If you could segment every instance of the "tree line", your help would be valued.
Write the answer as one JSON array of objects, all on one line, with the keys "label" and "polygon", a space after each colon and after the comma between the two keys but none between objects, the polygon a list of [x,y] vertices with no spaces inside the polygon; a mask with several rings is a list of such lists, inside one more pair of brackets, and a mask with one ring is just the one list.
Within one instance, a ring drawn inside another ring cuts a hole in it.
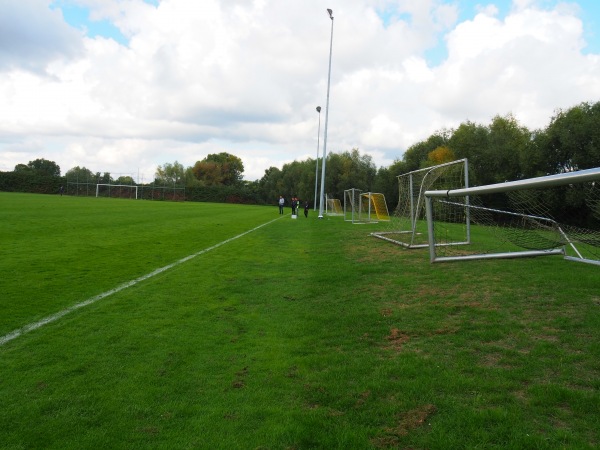
[{"label": "tree line", "polygon": [[[546,128],[531,130],[520,124],[512,114],[494,116],[488,125],[467,121],[452,129],[442,129],[410,147],[388,167],[377,168],[370,155],[362,153],[356,148],[338,153],[329,153],[326,162],[325,192],[331,197],[342,199],[344,190],[352,188],[384,194],[390,209],[398,202],[397,176],[414,170],[458,159],[468,158],[470,171],[469,178],[472,186],[510,181],[596,167],[600,167],[600,102],[593,103],[585,102],[565,110],[556,110]],[[315,193],[315,176],[320,180],[320,173],[316,174],[316,159],[310,158],[285,164],[281,168],[270,166],[259,180],[246,182],[243,178],[244,167],[241,159],[234,155],[225,152],[217,154],[211,154],[187,168],[178,162],[166,163],[158,167],[152,182],[157,185],[185,187],[188,200],[240,202],[275,205],[280,194],[287,198],[294,196],[313,204]],[[48,183],[49,192],[56,192],[62,182],[76,180],[90,180],[95,183],[133,184],[134,180],[129,175],[113,179],[109,173],[95,173],[84,167],[75,167],[67,171],[64,177],[60,177],[60,168],[52,161],[39,159],[25,164],[18,164],[13,172],[0,172],[0,190],[29,190],[35,192],[43,192],[41,180]]]},{"label": "tree line", "polygon": [[[444,129],[436,132],[408,148],[401,158],[396,159],[390,166],[377,168],[369,155],[361,155],[357,148],[339,154],[331,153],[327,156],[325,190],[331,197],[342,199],[344,189],[356,188],[368,192],[384,193],[389,208],[395,207],[398,201],[398,175],[431,166],[463,158],[468,158],[470,172],[469,177],[471,186],[483,185],[543,176],[596,167],[600,167],[600,102],[592,103],[585,102],[568,109],[556,111],[545,129],[530,130],[519,123],[512,114],[493,117],[488,125],[468,121],[464,122],[454,129]],[[258,182],[258,190],[265,200],[275,201],[279,194],[294,194],[304,199],[313,199],[314,191],[316,161],[310,158],[304,161],[295,161],[280,168],[270,167]]]}]

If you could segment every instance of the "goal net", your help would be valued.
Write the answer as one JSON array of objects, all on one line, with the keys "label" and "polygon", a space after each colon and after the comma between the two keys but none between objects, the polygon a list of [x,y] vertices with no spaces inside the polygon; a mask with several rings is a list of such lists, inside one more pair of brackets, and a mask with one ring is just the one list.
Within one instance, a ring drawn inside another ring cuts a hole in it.
[{"label": "goal net", "polygon": [[380,193],[373,193],[370,192],[361,194],[361,207],[366,213],[367,221],[371,221],[375,220],[380,221],[389,221],[390,217],[384,194]]},{"label": "goal net", "polygon": [[364,214],[362,210],[361,199],[362,191],[359,189],[353,188],[344,191],[344,203],[343,207],[344,213],[344,221],[350,221],[353,223],[358,223],[365,222]]},{"label": "goal net", "polygon": [[384,195],[380,193],[376,193],[368,192],[364,193],[359,189],[353,188],[344,191],[344,219],[353,223],[376,223],[380,221],[389,221],[390,217]]},{"label": "goal net", "polygon": [[331,198],[327,197],[326,200],[326,211],[327,215],[336,216],[342,216],[344,213],[341,203],[339,199]]},{"label": "goal net", "polygon": [[[388,224],[379,231],[370,233],[374,236],[408,248],[424,248],[428,246],[427,227],[425,212],[425,202],[424,193],[428,190],[443,190],[463,188],[468,187],[468,159],[462,159],[413,171],[398,176],[399,199],[396,207],[390,216]],[[470,238],[470,224],[468,214],[463,217],[462,226],[457,229],[462,237],[456,241],[456,244],[468,243]],[[461,201],[468,203],[468,196]]]},{"label": "goal net", "polygon": [[107,184],[96,184],[96,197],[126,198],[134,199],[138,199],[138,185]]},{"label": "goal net", "polygon": [[[524,180],[453,190],[433,190],[425,192],[430,255],[431,262],[437,262],[478,259],[526,257],[561,254],[567,259],[596,264],[600,264],[600,168],[592,169]],[[467,216],[472,224],[470,245],[458,248],[452,245],[460,237],[456,225],[462,224]]]}]

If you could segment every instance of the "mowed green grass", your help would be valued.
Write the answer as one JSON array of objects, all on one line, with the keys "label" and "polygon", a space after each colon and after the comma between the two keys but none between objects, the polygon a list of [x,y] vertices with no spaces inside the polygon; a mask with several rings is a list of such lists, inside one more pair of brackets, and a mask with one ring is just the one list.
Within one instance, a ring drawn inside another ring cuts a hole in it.
[{"label": "mowed green grass", "polygon": [[[408,251],[369,236],[370,225],[351,225],[338,218],[318,220],[312,210],[308,218],[290,219],[289,215],[21,336],[0,346],[0,448],[272,448],[542,448],[598,448],[600,441],[600,280],[597,266],[567,262],[558,257],[429,265],[427,250]],[[0,193],[0,310],[0,336],[278,218],[276,207],[175,203],[13,194]]]}]

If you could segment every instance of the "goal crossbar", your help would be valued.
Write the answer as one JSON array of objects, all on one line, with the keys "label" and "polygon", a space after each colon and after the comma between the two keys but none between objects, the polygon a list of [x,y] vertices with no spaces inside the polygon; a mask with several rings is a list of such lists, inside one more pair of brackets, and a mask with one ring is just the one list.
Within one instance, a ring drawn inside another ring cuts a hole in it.
[{"label": "goal crossbar", "polygon": [[109,188],[109,193],[111,188],[124,188],[135,189],[135,199],[138,199],[138,186],[136,185],[113,184],[106,184],[100,183],[96,185],[96,197],[99,197],[100,191],[100,186],[104,186]]},{"label": "goal crossbar", "polygon": [[[425,211],[425,204],[424,193],[428,190],[438,189],[461,188],[469,186],[469,171],[467,158],[456,160],[411,171],[397,176],[398,186],[398,204],[390,216],[389,222],[379,230],[371,233],[373,236],[404,247],[410,249],[424,248],[428,247]],[[450,245],[459,245],[468,244],[470,240],[470,220],[467,213],[463,221],[462,242],[455,241]],[[465,201],[468,205],[468,196]]]},{"label": "goal crossbar", "polygon": [[[437,256],[436,247],[440,244],[436,244],[434,213],[434,199],[441,207],[455,204],[448,199],[452,198],[512,192],[521,190],[546,188],[600,181],[600,167],[590,169],[515,181],[460,189],[440,190],[430,190],[425,192],[425,200],[430,256],[430,262],[441,262],[465,260],[524,257],[554,255],[561,254],[567,260],[577,261],[600,265],[600,261],[583,257],[566,231],[561,226],[551,218],[491,209],[478,206],[460,204],[460,206],[470,211],[481,210],[492,213],[499,213],[510,216],[518,216],[523,220],[541,222],[546,222],[548,229],[552,228],[561,238],[560,244],[552,248],[522,251],[472,254],[459,256]],[[566,254],[565,245],[569,245],[578,256],[574,257]]]}]

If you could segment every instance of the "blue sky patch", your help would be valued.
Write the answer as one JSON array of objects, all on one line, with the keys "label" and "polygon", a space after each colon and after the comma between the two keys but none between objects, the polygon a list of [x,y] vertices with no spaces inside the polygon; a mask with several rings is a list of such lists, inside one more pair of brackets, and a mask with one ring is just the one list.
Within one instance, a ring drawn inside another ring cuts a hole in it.
[{"label": "blue sky patch", "polygon": [[[600,0],[566,0],[567,3],[577,4],[580,8],[579,17],[583,23],[585,46],[583,50],[583,54],[600,54]],[[458,23],[473,20],[482,8],[492,5],[498,10],[496,17],[502,21],[510,12],[512,8],[512,0],[446,0],[445,3],[458,6]],[[442,63],[448,56],[448,52],[443,35],[440,35],[436,46],[426,50],[424,56],[429,66],[436,66]],[[404,21],[410,24],[412,19],[410,14],[389,8],[378,12],[384,26],[387,27],[392,23],[399,21]],[[565,0],[541,0],[536,4],[539,9],[554,9],[560,2],[564,4]]]},{"label": "blue sky patch", "polygon": [[[59,0],[50,5],[51,9],[60,9],[66,22],[73,27],[85,31],[86,36],[93,38],[99,36],[106,38],[112,39],[122,45],[128,45],[129,41],[113,23],[108,20],[90,20],[90,12],[88,8],[77,5],[67,0]],[[158,7],[160,0],[144,0],[144,2],[153,6]]]},{"label": "blue sky patch", "polygon": [[85,31],[86,36],[93,38],[99,36],[112,39],[123,45],[128,45],[128,40],[120,31],[117,27],[107,20],[94,21],[90,19],[89,9],[64,2],[57,2],[52,5],[53,9],[60,9],[66,22],[73,27]]},{"label": "blue sky patch", "polygon": [[386,28],[391,24],[399,21],[403,21],[409,23],[411,22],[412,18],[411,14],[406,13],[402,13],[392,10],[388,9],[380,12],[378,14],[381,19],[384,26]]}]

